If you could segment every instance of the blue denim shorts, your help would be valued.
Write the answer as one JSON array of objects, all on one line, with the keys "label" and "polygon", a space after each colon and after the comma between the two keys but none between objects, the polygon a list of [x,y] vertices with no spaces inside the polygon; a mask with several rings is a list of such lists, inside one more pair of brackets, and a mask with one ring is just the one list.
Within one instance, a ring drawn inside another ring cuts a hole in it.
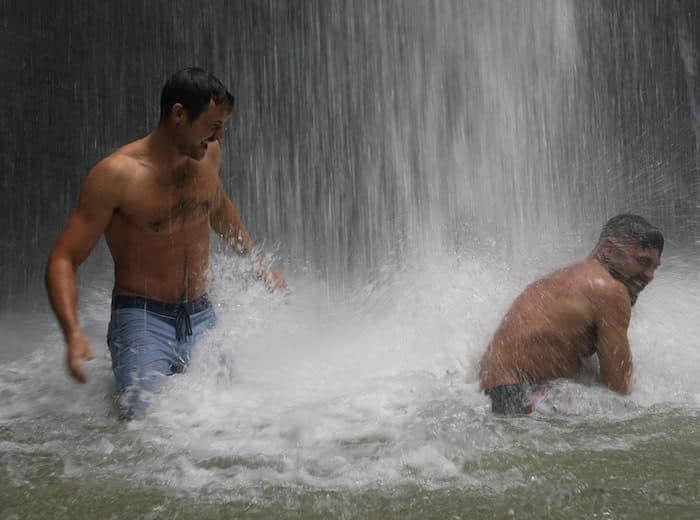
[{"label": "blue denim shorts", "polygon": [[142,297],[115,295],[112,301],[111,319],[108,327],[107,342],[110,350],[121,419],[129,420],[143,416],[151,396],[158,392],[165,376],[183,372],[190,360],[193,348],[201,335],[214,326],[216,321],[214,310],[206,295],[192,301],[175,304],[164,303]]}]

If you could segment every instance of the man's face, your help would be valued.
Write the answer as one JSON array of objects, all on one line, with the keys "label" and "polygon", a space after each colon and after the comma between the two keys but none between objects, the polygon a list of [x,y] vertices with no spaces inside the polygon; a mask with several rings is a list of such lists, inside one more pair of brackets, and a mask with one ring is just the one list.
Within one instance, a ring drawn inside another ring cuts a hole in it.
[{"label": "man's face", "polygon": [[182,123],[179,127],[180,131],[180,138],[178,144],[178,150],[183,154],[198,161],[203,159],[206,153],[208,144],[220,139],[223,135],[224,131],[224,125],[231,114],[231,108],[223,104],[216,105],[212,99],[207,109],[203,112],[195,119],[190,121],[186,114]]},{"label": "man's face", "polygon": [[653,280],[655,271],[660,266],[660,254],[658,250],[654,248],[644,248],[637,244],[626,243],[613,246],[609,259],[610,264],[614,271],[612,274],[626,286],[630,295],[633,305],[636,300],[640,292]]}]

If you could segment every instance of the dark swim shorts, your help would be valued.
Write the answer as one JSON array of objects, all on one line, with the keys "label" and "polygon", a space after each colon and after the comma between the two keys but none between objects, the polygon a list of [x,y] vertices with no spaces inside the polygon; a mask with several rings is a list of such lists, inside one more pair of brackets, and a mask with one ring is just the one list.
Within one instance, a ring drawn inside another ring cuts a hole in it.
[{"label": "dark swim shorts", "polygon": [[535,409],[539,401],[543,399],[549,388],[548,385],[524,383],[518,384],[500,385],[486,390],[485,394],[489,396],[491,400],[493,413],[503,415],[524,415],[532,413]]}]

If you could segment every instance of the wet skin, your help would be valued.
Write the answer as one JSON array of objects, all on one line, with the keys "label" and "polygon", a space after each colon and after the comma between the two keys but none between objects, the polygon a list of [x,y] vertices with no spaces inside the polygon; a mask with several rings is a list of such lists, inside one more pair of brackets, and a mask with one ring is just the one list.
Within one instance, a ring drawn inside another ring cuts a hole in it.
[{"label": "wet skin", "polygon": [[114,260],[116,293],[142,295],[164,302],[174,302],[194,299],[205,293],[208,266],[210,217],[212,210],[221,208],[223,196],[217,173],[220,154],[218,142],[211,143],[202,161],[190,159],[177,169],[167,172],[146,161],[136,159],[147,144],[138,140],[119,151],[126,156],[123,162],[133,162],[121,191],[122,203],[114,209],[104,234]]},{"label": "wet skin", "polygon": [[194,120],[190,120],[181,105],[175,104],[168,120],[147,136],[121,148],[99,162],[87,176],[76,207],[50,255],[46,273],[46,282],[51,304],[63,330],[67,345],[67,360],[70,373],[79,382],[87,381],[80,361],[92,358],[90,346],[78,323],[75,272],[104,232],[114,263],[116,294],[138,295],[164,302],[176,302],[195,299],[206,291],[210,227],[241,254],[250,254],[258,274],[270,288],[286,288],[285,278],[254,254],[254,245],[233,204],[223,190],[219,176],[221,153],[219,142],[231,108],[211,102],[206,110]]},{"label": "wet skin", "polygon": [[495,333],[481,361],[480,372],[481,389],[486,390],[496,386],[526,382],[537,383],[558,378],[575,378],[580,371],[583,359],[597,353],[599,360],[601,382],[610,389],[623,394],[629,393],[632,370],[632,359],[627,334],[632,305],[639,293],[652,279],[660,260],[658,251],[628,244],[624,246],[609,244],[596,254],[581,262],[557,271],[531,284],[517,297]]}]

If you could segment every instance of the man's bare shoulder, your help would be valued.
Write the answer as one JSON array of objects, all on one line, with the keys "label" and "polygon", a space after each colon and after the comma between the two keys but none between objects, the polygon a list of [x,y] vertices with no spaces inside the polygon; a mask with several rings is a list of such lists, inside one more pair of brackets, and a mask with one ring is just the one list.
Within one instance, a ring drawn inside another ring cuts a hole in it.
[{"label": "man's bare shoulder", "polygon": [[569,292],[582,282],[580,281],[584,278],[583,273],[584,267],[581,262],[569,265],[557,269],[539,278],[527,286],[523,293],[538,293],[539,296],[550,293],[557,293],[562,291]]},{"label": "man's bare shoulder", "polygon": [[594,258],[590,258],[561,268],[546,275],[529,285],[521,294],[517,303],[530,303],[534,297],[539,302],[548,300],[565,301],[571,301],[582,298],[591,303],[598,304],[604,303],[608,304],[619,302],[628,301],[628,294],[624,285],[610,275],[608,271],[598,262]]},{"label": "man's bare shoulder", "polygon": [[99,208],[115,208],[120,206],[125,188],[128,184],[128,173],[133,170],[133,159],[121,153],[115,152],[97,162],[89,171],[83,182],[78,202],[78,208],[83,210],[90,207],[93,212]]},{"label": "man's bare shoulder", "polygon": [[129,186],[134,184],[134,181],[143,176],[150,169],[147,162],[142,139],[128,144],[116,150],[99,161],[91,168],[84,182],[80,198],[85,201],[99,201],[104,204],[108,203],[112,207],[120,207]]},{"label": "man's bare shoulder", "polygon": [[89,176],[94,177],[99,177],[106,181],[119,182],[124,182],[130,177],[146,167],[143,158],[138,154],[134,153],[135,150],[128,145],[117,150],[100,160],[89,172]]},{"label": "man's bare shoulder", "polygon": [[626,309],[630,309],[630,300],[628,291],[624,284],[615,278],[595,259],[590,259],[586,261],[585,272],[585,288],[588,298],[598,307],[609,307],[613,306],[619,308]]}]

